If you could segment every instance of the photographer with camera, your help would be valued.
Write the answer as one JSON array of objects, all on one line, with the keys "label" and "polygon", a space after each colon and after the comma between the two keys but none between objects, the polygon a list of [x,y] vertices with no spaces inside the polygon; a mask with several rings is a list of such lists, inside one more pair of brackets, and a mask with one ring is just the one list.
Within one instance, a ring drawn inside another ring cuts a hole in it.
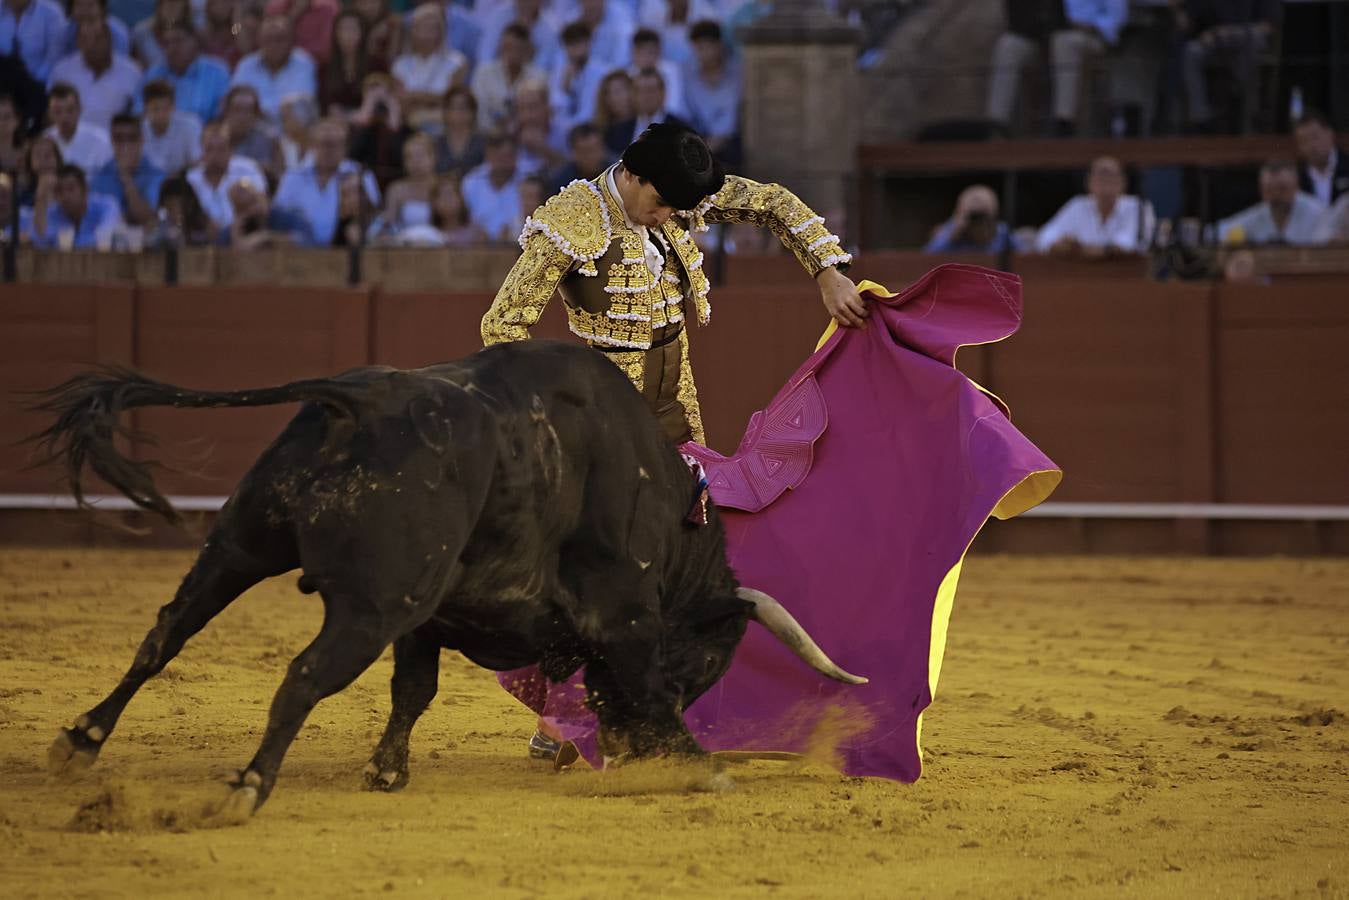
[{"label": "photographer with camera", "polygon": [[974,253],[997,254],[1020,249],[1007,224],[999,219],[999,201],[994,191],[986,185],[973,185],[961,191],[952,217],[938,228],[924,249],[925,253]]}]

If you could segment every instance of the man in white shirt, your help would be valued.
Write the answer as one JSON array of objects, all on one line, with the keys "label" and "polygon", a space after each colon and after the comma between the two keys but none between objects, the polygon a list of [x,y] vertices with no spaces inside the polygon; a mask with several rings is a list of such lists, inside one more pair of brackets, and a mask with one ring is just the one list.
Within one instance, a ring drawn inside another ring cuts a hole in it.
[{"label": "man in white shirt", "polygon": [[0,53],[16,55],[24,64],[32,77],[45,84],[52,68],[63,55],[67,20],[61,5],[51,0],[5,0],[0,5]]},{"label": "man in white shirt", "polygon": [[505,28],[500,37],[497,58],[483,61],[476,67],[471,79],[471,90],[478,102],[480,127],[484,130],[492,130],[504,124],[509,116],[517,87],[522,83],[538,80],[546,81],[546,72],[530,61],[534,54],[529,32],[520,23],[512,23]]},{"label": "man in white shirt", "polygon": [[514,226],[519,216],[520,202],[518,190],[519,176],[517,161],[517,148],[514,138],[507,134],[497,133],[488,138],[485,153],[485,162],[468,173],[462,181],[461,192],[472,222],[484,231],[490,242],[508,243],[515,239]]},{"label": "man in white shirt", "polygon": [[1087,180],[1087,194],[1077,196],[1064,205],[1039,232],[1036,239],[1036,250],[1058,256],[1096,258],[1122,253],[1143,253],[1149,248],[1155,224],[1154,214],[1150,204],[1138,197],[1124,194],[1126,182],[1120,162],[1112,157],[1100,157],[1093,161]]},{"label": "man in white shirt", "polygon": [[1349,194],[1349,154],[1341,154],[1337,147],[1336,135],[1328,119],[1318,111],[1308,111],[1294,124],[1294,134],[1300,159],[1298,170],[1300,190],[1312,195],[1325,206],[1330,207],[1342,196]]},{"label": "man in white shirt", "polygon": [[687,117],[687,109],[685,105],[683,85],[683,75],[679,67],[672,61],[663,57],[660,34],[651,28],[641,28],[633,36],[629,75],[635,78],[641,72],[647,69],[655,69],[660,73],[664,81],[665,95],[665,108],[675,115]]},{"label": "man in white shirt", "polygon": [[1278,160],[1265,163],[1260,172],[1261,202],[1218,223],[1219,238],[1223,243],[1258,245],[1272,244],[1313,245],[1321,243],[1321,226],[1327,208],[1309,194],[1298,191],[1296,170],[1291,162]]},{"label": "man in white shirt", "polygon": [[558,40],[562,25],[550,12],[545,10],[545,0],[509,0],[489,10],[485,9],[482,15],[482,35],[476,58],[477,65],[496,60],[500,55],[500,44],[503,36],[508,29],[517,24],[524,28],[527,40],[534,49],[533,63],[545,70],[550,69],[561,54],[561,49]]},{"label": "man in white shirt", "polygon": [[289,19],[283,16],[271,16],[263,22],[259,31],[259,49],[242,58],[237,65],[231,84],[244,84],[253,87],[257,93],[262,111],[273,122],[278,120],[281,101],[287,94],[297,93],[317,97],[316,69],[313,59],[304,50],[294,46],[293,29]]},{"label": "man in white shirt", "polygon": [[202,158],[198,165],[189,170],[187,180],[192,187],[202,208],[217,230],[228,228],[233,220],[233,209],[229,199],[229,191],[235,182],[246,179],[259,186],[266,185],[266,178],[260,167],[251,159],[233,155],[228,124],[218,120],[205,126],[202,132]]},{"label": "man in white shirt", "polygon": [[106,20],[91,19],[80,23],[77,34],[78,51],[62,59],[52,69],[49,84],[62,83],[71,85],[80,95],[83,119],[104,130],[108,128],[114,115],[131,110],[141,81],[141,68],[124,54],[113,53],[110,33]]},{"label": "man in white shirt", "polygon": [[81,119],[81,99],[76,89],[67,84],[58,83],[52,86],[49,96],[48,115],[52,124],[46,133],[53,138],[60,149],[63,161],[78,166],[90,177],[112,159],[112,147],[107,131]]},{"label": "man in white shirt", "polygon": [[[331,117],[318,122],[313,129],[312,162],[289,170],[281,178],[273,203],[274,210],[286,213],[308,224],[307,245],[320,247],[331,246],[338,226],[342,181],[344,176],[361,172],[360,164],[345,158],[348,144],[348,128],[345,121],[337,117]],[[379,208],[380,192],[372,174],[366,170],[362,174],[362,183],[372,208]]]},{"label": "man in white shirt", "polygon": [[174,176],[191,166],[200,156],[201,123],[193,113],[176,108],[175,86],[165,79],[153,79],[146,84],[143,91],[144,115],[143,119],[144,151],[145,158],[169,176]]},{"label": "man in white shirt", "polygon": [[555,119],[565,132],[577,124],[589,121],[593,118],[599,85],[607,71],[597,57],[591,53],[592,35],[589,27],[581,22],[573,22],[562,31],[563,56],[552,69],[549,85],[551,101]]}]

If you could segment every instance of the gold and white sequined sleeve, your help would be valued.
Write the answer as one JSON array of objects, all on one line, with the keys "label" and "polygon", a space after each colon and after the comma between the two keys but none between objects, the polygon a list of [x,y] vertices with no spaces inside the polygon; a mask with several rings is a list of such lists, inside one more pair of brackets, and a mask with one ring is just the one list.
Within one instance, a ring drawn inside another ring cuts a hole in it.
[{"label": "gold and white sequined sleeve", "polygon": [[844,269],[853,258],[842,249],[838,237],[829,232],[823,219],[789,190],[776,183],[763,184],[746,178],[727,175],[723,189],[694,210],[693,216],[708,223],[750,224],[770,228],[787,249],[791,250],[812,278],[831,265]]},{"label": "gold and white sequined sleeve", "polygon": [[533,232],[524,241],[523,253],[507,274],[490,308],[481,321],[481,334],[485,346],[510,341],[525,340],[530,337],[529,331],[537,322],[560,282],[574,262],[545,233]]}]

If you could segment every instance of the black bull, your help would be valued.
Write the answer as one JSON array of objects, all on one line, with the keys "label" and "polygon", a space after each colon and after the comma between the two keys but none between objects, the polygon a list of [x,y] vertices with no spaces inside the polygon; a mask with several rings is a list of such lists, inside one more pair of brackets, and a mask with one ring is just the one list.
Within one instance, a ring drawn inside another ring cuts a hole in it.
[{"label": "black bull", "polygon": [[697,485],[641,398],[617,368],[591,349],[551,341],[491,347],[462,361],[409,371],[372,367],[266,389],[229,392],[194,392],[119,369],[81,375],[50,391],[40,405],[58,418],[39,438],[48,458],[63,464],[78,499],[85,466],[142,507],[177,521],[177,512],[154,485],[147,464],[129,460],[115,447],[121,411],[143,406],[234,407],[303,401],[305,405],[242,479],[222,510],[190,571],[143,641],[127,674],[108,696],[61,733],[48,754],[54,772],[91,765],[135,691],[177,655],[187,640],[245,590],[266,578],[301,568],[300,590],[320,593],[326,614],[319,634],[292,662],[273,700],[261,747],[235,780],[230,803],[236,813],[252,812],[268,797],[288,747],[317,701],[346,687],[393,643],[392,711],[367,773],[369,787],[388,790],[406,783],[409,732],[437,691],[439,649],[449,647],[489,669],[506,670],[537,663],[550,680],[566,679],[584,665],[589,704],[597,716],[606,753],[639,755],[700,753],[681,712],[724,674],[751,617],[763,623],[816,669],[841,680],[861,681],[835,667],[775,600],[739,586],[725,559],[724,533],[714,508],[705,527],[686,524]]}]

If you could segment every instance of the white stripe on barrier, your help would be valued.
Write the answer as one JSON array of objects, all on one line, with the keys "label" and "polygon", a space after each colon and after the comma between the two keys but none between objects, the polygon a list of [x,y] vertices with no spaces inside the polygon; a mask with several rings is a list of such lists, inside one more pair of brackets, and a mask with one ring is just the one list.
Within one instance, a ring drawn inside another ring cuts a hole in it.
[{"label": "white stripe on barrier", "polygon": [[[1047,502],[1024,513],[1028,517],[1111,519],[1181,519],[1330,521],[1349,520],[1349,506],[1254,504],[1119,503]],[[0,509],[42,509],[71,510],[77,508],[74,499],[68,495],[48,494],[0,494]],[[169,501],[183,511],[218,511],[227,498],[223,496],[170,496]],[[127,498],[115,495],[88,495],[87,499],[97,508],[109,510],[130,510],[138,508]]]}]

